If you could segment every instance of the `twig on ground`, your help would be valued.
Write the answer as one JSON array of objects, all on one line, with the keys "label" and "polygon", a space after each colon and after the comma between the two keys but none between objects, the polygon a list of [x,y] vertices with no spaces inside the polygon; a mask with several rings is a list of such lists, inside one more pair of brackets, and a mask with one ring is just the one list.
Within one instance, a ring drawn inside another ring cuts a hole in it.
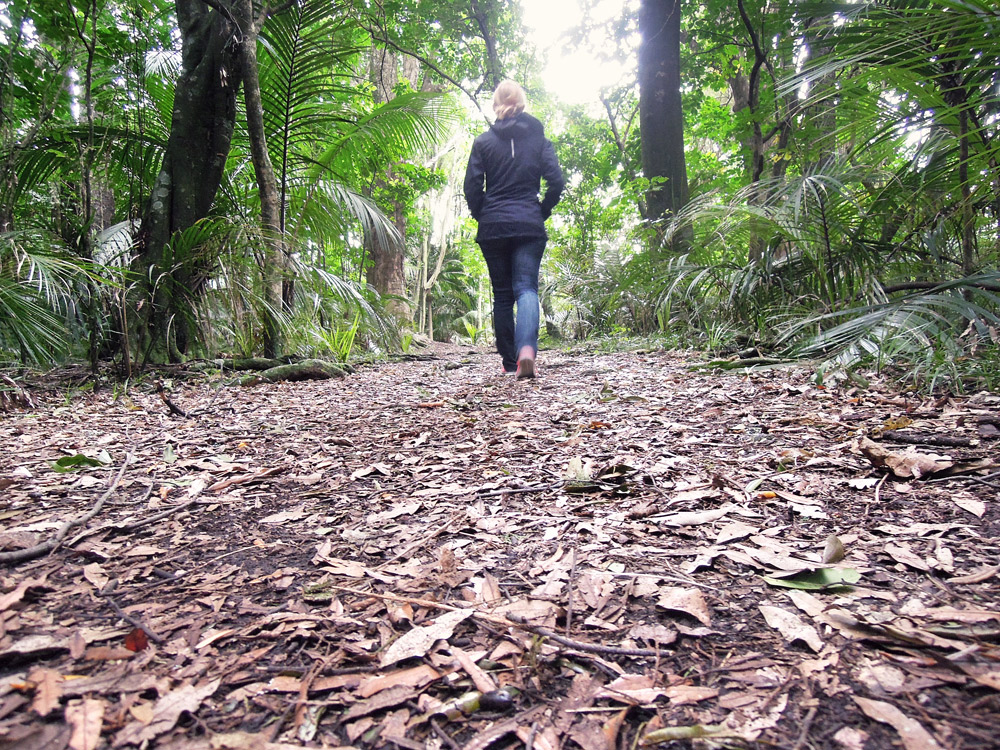
[{"label": "twig on ground", "polygon": [[174,404],[167,394],[166,390],[162,382],[157,381],[156,392],[172,414],[182,417],[188,417],[187,413]]},{"label": "twig on ground", "polygon": [[131,624],[133,627],[138,628],[144,631],[150,640],[158,644],[162,644],[164,640],[146,624],[140,620],[126,613],[117,602],[110,594],[98,592],[98,595],[106,601],[120,618]]},{"label": "twig on ground", "polygon": [[608,646],[580,641],[563,636],[547,628],[529,623],[518,615],[510,614],[507,618],[512,625],[544,637],[571,648],[585,652],[609,655],[658,658],[661,654],[661,650],[638,648],[633,649]]},{"label": "twig on ground", "polygon": [[567,598],[566,619],[565,632],[568,638],[571,629],[573,617],[574,599],[573,595],[576,584],[576,565],[577,561],[575,545],[571,552],[571,568],[568,582],[567,583]]},{"label": "twig on ground", "polygon": [[493,497],[514,494],[518,494],[538,492],[543,492],[557,489],[564,485],[565,481],[561,480],[547,485],[531,486],[533,487],[511,488],[491,491],[483,493],[477,493],[476,497],[481,498]]},{"label": "twig on ground", "polygon": [[936,445],[950,447],[971,447],[977,444],[978,440],[972,440],[967,438],[954,436],[933,434],[908,433],[900,430],[886,430],[881,433],[881,438],[905,444],[922,445]]},{"label": "twig on ground", "polygon": [[814,720],[817,712],[817,706],[812,706],[808,711],[803,721],[802,728],[798,737],[791,750],[801,750],[807,741]]},{"label": "twig on ground", "polygon": [[458,520],[465,517],[465,513],[463,512],[453,516],[443,524],[429,533],[421,537],[398,553],[381,564],[378,568],[383,568],[405,557],[409,556],[418,549],[426,545],[439,535],[448,529]]},{"label": "twig on ground", "polygon": [[[502,617],[476,611],[472,611],[472,617],[495,624],[526,630],[571,648],[586,652],[610,655],[657,658],[662,654],[660,649],[628,649],[584,642],[563,636],[549,629],[529,623],[524,619],[512,614]],[[412,604],[430,608],[451,611],[469,609],[428,600],[362,590],[340,586],[331,586],[332,589],[369,597]]]},{"label": "twig on ground", "polygon": [[118,473],[110,486],[98,500],[90,511],[79,517],[68,521],[61,527],[54,538],[29,548],[0,553],[0,564],[14,564],[34,559],[55,551],[61,544],[70,530],[87,522],[96,516],[101,510],[108,499],[120,483],[125,471],[131,460],[133,455],[130,451],[126,456]]},{"label": "twig on ground", "polygon": [[460,746],[452,739],[438,723],[433,717],[429,722],[432,729],[439,738],[452,750],[460,750]]}]

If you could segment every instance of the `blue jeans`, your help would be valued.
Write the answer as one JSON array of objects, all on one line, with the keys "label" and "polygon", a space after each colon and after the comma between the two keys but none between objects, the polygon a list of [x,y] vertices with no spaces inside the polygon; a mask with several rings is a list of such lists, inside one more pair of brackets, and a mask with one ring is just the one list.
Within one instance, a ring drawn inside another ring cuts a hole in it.
[{"label": "blue jeans", "polygon": [[[515,238],[481,241],[480,246],[487,264],[494,296],[493,317],[497,351],[501,355],[504,370],[511,372],[517,368],[517,356],[523,347],[530,346],[536,353],[539,325],[538,277],[540,265],[547,238]],[[515,303],[517,308],[516,323],[514,316]]]}]

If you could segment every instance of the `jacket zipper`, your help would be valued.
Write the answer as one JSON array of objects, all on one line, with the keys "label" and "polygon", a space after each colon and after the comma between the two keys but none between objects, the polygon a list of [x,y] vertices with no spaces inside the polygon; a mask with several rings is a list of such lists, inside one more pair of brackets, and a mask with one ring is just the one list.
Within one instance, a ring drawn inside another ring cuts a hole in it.
[{"label": "jacket zipper", "polygon": [[515,150],[514,141],[512,138],[511,143],[511,153],[512,159],[515,158]]}]

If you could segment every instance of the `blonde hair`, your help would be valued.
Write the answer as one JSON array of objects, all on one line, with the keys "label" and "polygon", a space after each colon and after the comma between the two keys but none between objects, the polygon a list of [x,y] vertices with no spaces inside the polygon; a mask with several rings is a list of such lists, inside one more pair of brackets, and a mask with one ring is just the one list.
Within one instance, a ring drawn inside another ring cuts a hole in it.
[{"label": "blonde hair", "polygon": [[493,100],[493,108],[498,120],[503,120],[520,114],[525,108],[527,102],[525,92],[519,84],[509,79],[501,82],[495,90]]}]

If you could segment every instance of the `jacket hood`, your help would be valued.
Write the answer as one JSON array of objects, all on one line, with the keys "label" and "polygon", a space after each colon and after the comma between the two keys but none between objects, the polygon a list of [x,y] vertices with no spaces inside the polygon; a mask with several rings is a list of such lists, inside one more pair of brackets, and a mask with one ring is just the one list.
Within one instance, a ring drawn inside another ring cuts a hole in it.
[{"label": "jacket hood", "polygon": [[508,141],[533,134],[542,135],[544,131],[543,125],[539,120],[526,113],[522,112],[514,117],[496,121],[491,126],[491,130],[500,138]]}]

